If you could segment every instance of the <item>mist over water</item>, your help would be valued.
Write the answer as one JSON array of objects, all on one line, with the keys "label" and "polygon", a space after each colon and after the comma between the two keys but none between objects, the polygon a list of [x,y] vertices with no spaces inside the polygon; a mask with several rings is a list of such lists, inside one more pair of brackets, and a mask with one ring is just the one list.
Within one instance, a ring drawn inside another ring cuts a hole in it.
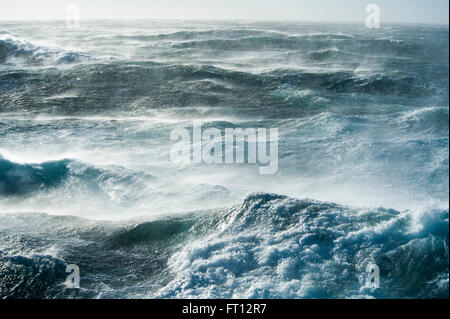
[{"label": "mist over water", "polygon": [[[321,24],[256,22],[140,21],[82,21],[80,29],[68,29],[64,22],[0,22],[0,297],[209,298],[429,298],[448,297],[448,199],[449,195],[448,140],[449,72],[448,27],[427,25],[384,25],[379,29],[369,29],[357,24]],[[170,161],[171,133],[175,128],[192,127],[193,120],[202,120],[203,128],[279,128],[278,173],[260,176],[258,164],[177,164]],[[64,285],[68,263],[80,266],[82,288],[73,290]],[[375,262],[381,271],[381,289],[365,288],[366,266]]]}]

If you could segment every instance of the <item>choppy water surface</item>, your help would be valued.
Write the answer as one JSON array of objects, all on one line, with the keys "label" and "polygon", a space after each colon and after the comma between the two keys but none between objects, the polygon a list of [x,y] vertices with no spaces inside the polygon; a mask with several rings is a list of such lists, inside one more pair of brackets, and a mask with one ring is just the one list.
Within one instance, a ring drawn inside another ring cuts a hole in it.
[{"label": "choppy water surface", "polygon": [[[449,69],[448,26],[386,25],[377,30],[354,24],[329,24],[165,21],[82,21],[81,29],[68,29],[63,22],[0,22],[0,297],[207,298],[425,298],[448,297],[449,256],[448,79]],[[201,119],[205,128],[279,128],[279,168],[275,175],[259,175],[258,166],[229,164],[174,164],[170,159],[170,132]],[[64,283],[68,263],[81,267],[81,289],[69,289]],[[380,289],[365,288],[366,268],[369,263],[378,264],[381,274]]]}]

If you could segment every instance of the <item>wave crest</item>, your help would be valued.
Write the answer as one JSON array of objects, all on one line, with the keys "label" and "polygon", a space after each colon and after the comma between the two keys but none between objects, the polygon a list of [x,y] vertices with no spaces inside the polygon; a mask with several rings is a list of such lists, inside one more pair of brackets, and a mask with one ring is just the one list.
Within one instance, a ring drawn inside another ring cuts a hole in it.
[{"label": "wave crest", "polygon": [[[442,232],[431,233],[427,231],[412,233],[410,229],[412,222],[411,215],[384,209],[372,210],[358,210],[334,204],[305,200],[299,200],[272,194],[256,194],[248,197],[243,203],[224,215],[215,232],[189,244],[170,258],[169,265],[177,277],[158,295],[164,297],[238,298],[346,298],[371,296],[381,298],[436,296],[447,297],[448,277],[442,278],[448,271],[448,238],[441,238]],[[365,287],[367,265],[374,262],[379,266],[382,272],[382,290],[372,290]],[[434,223],[448,227],[448,211],[437,215]],[[405,285],[411,273],[419,275],[413,283]],[[394,265],[399,263],[406,266],[400,269]],[[428,258],[435,258],[432,268]]]},{"label": "wave crest", "polygon": [[36,66],[52,64],[69,64],[83,61],[89,58],[87,55],[80,52],[68,52],[60,49],[44,47],[35,45],[27,41],[23,41],[12,37],[0,37],[0,64],[7,63],[15,64],[20,63],[27,65],[36,65]]}]

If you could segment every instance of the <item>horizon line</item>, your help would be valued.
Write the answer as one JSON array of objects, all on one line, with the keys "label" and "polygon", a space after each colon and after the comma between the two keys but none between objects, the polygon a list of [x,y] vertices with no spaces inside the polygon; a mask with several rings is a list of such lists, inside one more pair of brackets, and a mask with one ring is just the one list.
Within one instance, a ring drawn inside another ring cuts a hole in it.
[{"label": "horizon line", "polygon": [[[240,22],[238,21],[247,22],[296,22],[319,23],[342,24],[356,24],[360,23],[364,26],[364,21],[356,20],[348,20],[344,21],[340,20],[328,20],[288,19],[252,19],[230,18],[226,19],[222,18],[155,18],[91,18],[85,19],[81,18],[79,22],[86,21],[132,21],[136,20],[159,21],[203,21],[220,22],[233,21]],[[420,25],[436,25],[449,26],[449,22],[422,22],[400,21],[386,21],[380,25],[386,24],[389,25],[397,24]],[[48,21],[64,21],[67,19],[61,18],[42,18],[32,19],[18,18],[16,19],[0,19],[0,22],[31,21],[29,22]]]}]

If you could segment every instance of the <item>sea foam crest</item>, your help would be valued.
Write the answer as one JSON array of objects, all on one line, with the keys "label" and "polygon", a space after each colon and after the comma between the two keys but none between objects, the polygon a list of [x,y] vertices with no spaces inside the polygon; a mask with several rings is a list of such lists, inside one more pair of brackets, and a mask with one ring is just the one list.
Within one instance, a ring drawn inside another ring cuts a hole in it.
[{"label": "sea foam crest", "polygon": [[[176,277],[169,285],[160,291],[158,297],[247,298],[298,298],[391,297],[406,296],[417,297],[424,295],[445,296],[448,283],[448,238],[444,230],[448,225],[448,211],[428,213],[428,225],[419,232],[412,231],[412,213],[381,209],[367,210],[353,209],[335,204],[306,200],[299,200],[273,194],[255,194],[249,196],[243,203],[223,215],[216,232],[191,242],[171,257],[168,263]],[[373,262],[381,268],[383,289],[375,290],[365,288],[367,266]],[[408,278],[412,272],[418,277],[411,283]]]}]

